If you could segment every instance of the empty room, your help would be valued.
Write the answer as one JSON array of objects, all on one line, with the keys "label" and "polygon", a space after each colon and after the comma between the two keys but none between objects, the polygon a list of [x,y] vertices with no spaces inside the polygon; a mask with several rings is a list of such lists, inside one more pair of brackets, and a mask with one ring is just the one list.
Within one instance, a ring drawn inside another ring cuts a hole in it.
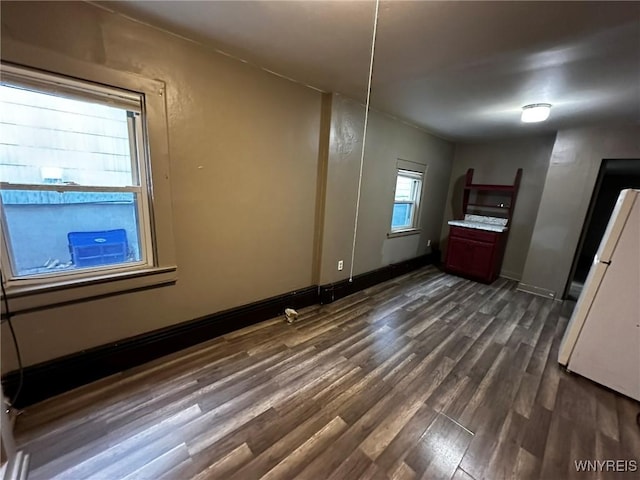
[{"label": "empty room", "polygon": [[1,1],[0,6],[0,265],[1,271],[2,479],[44,480],[335,479],[637,479],[640,471],[640,2],[330,1]]}]

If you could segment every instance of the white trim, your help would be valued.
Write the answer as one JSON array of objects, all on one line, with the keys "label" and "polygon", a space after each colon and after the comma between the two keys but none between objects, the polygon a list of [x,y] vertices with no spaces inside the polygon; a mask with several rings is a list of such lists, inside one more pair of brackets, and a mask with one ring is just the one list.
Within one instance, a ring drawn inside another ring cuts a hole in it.
[{"label": "white trim", "polygon": [[12,65],[2,62],[0,66],[0,83],[8,86],[53,94],[110,106],[141,112],[142,94],[127,91],[113,87],[105,87],[94,83],[78,80],[60,75],[43,72],[31,69]]},{"label": "white trim", "polygon": [[423,173],[415,171],[398,168],[397,171],[397,175],[400,176],[413,179],[422,181],[423,175]]},{"label": "white trim", "polygon": [[143,155],[140,155],[139,150],[139,146],[140,142],[138,136],[136,125],[136,116],[139,117],[141,115],[131,116],[128,111],[127,116],[127,129],[129,138],[135,141],[129,143],[131,178],[132,185],[140,186],[140,173],[139,158],[147,158]]},{"label": "white trim", "polygon": [[88,278],[89,279],[106,275],[115,275],[119,272],[125,271],[133,271],[150,268],[151,266],[142,260],[135,262],[126,262],[115,264],[109,264],[97,267],[90,267],[64,270],[64,269],[49,271],[26,276],[5,277],[5,285],[12,290],[20,290],[21,286],[33,286],[42,285],[46,286],[53,283],[57,283],[57,279],[61,279],[60,282],[65,283],[73,283],[75,278],[79,281]]},{"label": "white trim", "polygon": [[[423,193],[424,173],[408,170],[398,167],[396,171],[393,205],[398,204],[414,205],[411,211],[411,218],[409,226],[404,225],[398,228],[394,228],[390,225],[390,234],[386,235],[390,238],[393,236],[402,236],[395,233],[401,234],[404,232],[411,232],[419,229],[420,217],[420,212],[421,200]],[[416,182],[412,186],[412,193],[411,191],[412,200],[395,200],[398,178],[400,177],[408,178]],[[393,220],[393,208],[392,210],[392,217],[390,223],[391,224]]]},{"label": "white trim", "polygon": [[18,190],[41,191],[52,191],[60,193],[69,192],[95,192],[114,193],[127,192],[142,193],[142,186],[128,186],[124,187],[120,186],[100,186],[80,185],[58,184],[23,184],[4,182],[0,182],[0,190]]},{"label": "white trim", "polygon": [[148,268],[153,266],[154,258],[151,234],[148,197],[150,193],[146,186],[146,165],[148,161],[144,147],[144,138],[139,131],[143,129],[143,118],[143,95],[123,92],[101,86],[33,70],[2,65],[2,82],[18,87],[22,86],[33,87],[33,91],[49,95],[61,92],[66,99],[70,96],[86,103],[93,103],[95,95],[106,98],[108,103],[114,103],[113,99],[117,99],[116,106],[127,111],[134,111],[136,116],[128,117],[129,143],[131,147],[131,156],[132,170],[131,181],[134,185],[125,187],[101,186],[34,184],[23,184],[2,182],[1,189],[11,190],[52,191],[61,193],[74,191],[79,192],[131,192],[135,194],[135,203],[137,208],[138,252],[141,260],[137,262],[125,262],[114,265],[98,266],[94,268],[67,270],[35,275],[19,275],[15,268],[15,262],[11,255],[12,251],[8,246],[11,235],[9,226],[5,224],[6,242],[6,251],[9,262],[5,262],[4,270],[10,272],[6,283],[9,288],[17,281],[47,282],[59,276],[72,276],[80,278],[100,272],[108,272],[114,269],[136,269],[141,265]]},{"label": "white trim", "polygon": [[143,247],[141,253],[141,260],[144,260],[147,266],[151,267],[156,264],[156,254],[154,250],[153,229],[153,222],[150,210],[150,198],[153,194],[151,186],[150,176],[148,172],[150,165],[150,159],[146,148],[147,142],[146,136],[144,130],[143,114],[140,114],[132,120],[133,125],[135,149],[137,164],[133,170],[137,175],[137,182],[140,186],[141,192],[137,196],[139,201],[137,202],[139,219],[137,223],[138,227],[139,243]]},{"label": "white trim", "polygon": [[556,297],[556,292],[545,288],[527,284],[520,282],[517,287],[517,290],[543,297],[555,299]]},{"label": "white trim", "polygon": [[408,160],[401,159],[397,159],[396,165],[399,170],[403,170],[411,172],[416,172],[424,174],[428,165]]},{"label": "white trim", "polygon": [[412,235],[418,234],[422,233],[420,228],[410,228],[408,229],[401,229],[393,231],[387,233],[387,238],[393,238]]}]

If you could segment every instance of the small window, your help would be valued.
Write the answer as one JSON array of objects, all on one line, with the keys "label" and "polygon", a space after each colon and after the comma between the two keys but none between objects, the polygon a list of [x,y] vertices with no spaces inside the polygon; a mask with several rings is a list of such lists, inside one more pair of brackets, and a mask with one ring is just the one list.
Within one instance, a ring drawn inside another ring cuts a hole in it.
[{"label": "small window", "polygon": [[0,201],[2,219],[2,268],[9,280],[31,280],[45,282],[56,279],[148,268],[154,265],[146,141],[144,131],[144,98],[141,94],[13,67],[3,68],[0,96]]},{"label": "small window", "polygon": [[416,229],[418,227],[419,211],[419,203],[421,195],[423,173],[400,169],[398,169],[397,174],[394,202],[391,224],[391,232],[397,232]]}]

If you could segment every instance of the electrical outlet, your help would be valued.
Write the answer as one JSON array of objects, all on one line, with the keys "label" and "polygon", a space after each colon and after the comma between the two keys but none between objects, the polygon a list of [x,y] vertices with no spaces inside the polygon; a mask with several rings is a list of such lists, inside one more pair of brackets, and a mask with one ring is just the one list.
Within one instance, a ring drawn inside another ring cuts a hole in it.
[{"label": "electrical outlet", "polygon": [[343,269],[344,263],[343,265],[343,260],[339,260],[337,266],[338,271],[342,271]]},{"label": "electrical outlet", "polygon": [[427,247],[430,247],[431,245],[431,240],[429,240],[431,239],[427,240]]}]

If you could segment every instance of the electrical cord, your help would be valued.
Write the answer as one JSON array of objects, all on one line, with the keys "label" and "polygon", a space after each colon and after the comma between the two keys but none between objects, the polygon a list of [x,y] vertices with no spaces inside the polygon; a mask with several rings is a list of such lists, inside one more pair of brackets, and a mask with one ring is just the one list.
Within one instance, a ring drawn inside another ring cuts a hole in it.
[{"label": "electrical cord", "polygon": [[368,77],[368,82],[365,109],[362,147],[359,168],[359,173],[354,223],[352,248],[350,265],[349,282],[353,282],[354,265],[358,224],[361,196],[363,172],[366,140],[367,134],[368,119],[370,107],[370,101],[372,78],[378,21],[379,17],[379,8],[380,0],[376,0],[374,16],[370,59]]},{"label": "electrical cord", "polygon": [[2,274],[2,270],[0,270],[0,283],[3,300],[5,308],[5,315],[3,321],[7,322],[10,330],[16,353],[19,367],[19,380],[18,387],[13,397],[9,402],[9,407],[13,408],[18,398],[23,386],[24,376],[23,365],[19,345],[12,321],[12,317],[5,288],[4,278]]}]

